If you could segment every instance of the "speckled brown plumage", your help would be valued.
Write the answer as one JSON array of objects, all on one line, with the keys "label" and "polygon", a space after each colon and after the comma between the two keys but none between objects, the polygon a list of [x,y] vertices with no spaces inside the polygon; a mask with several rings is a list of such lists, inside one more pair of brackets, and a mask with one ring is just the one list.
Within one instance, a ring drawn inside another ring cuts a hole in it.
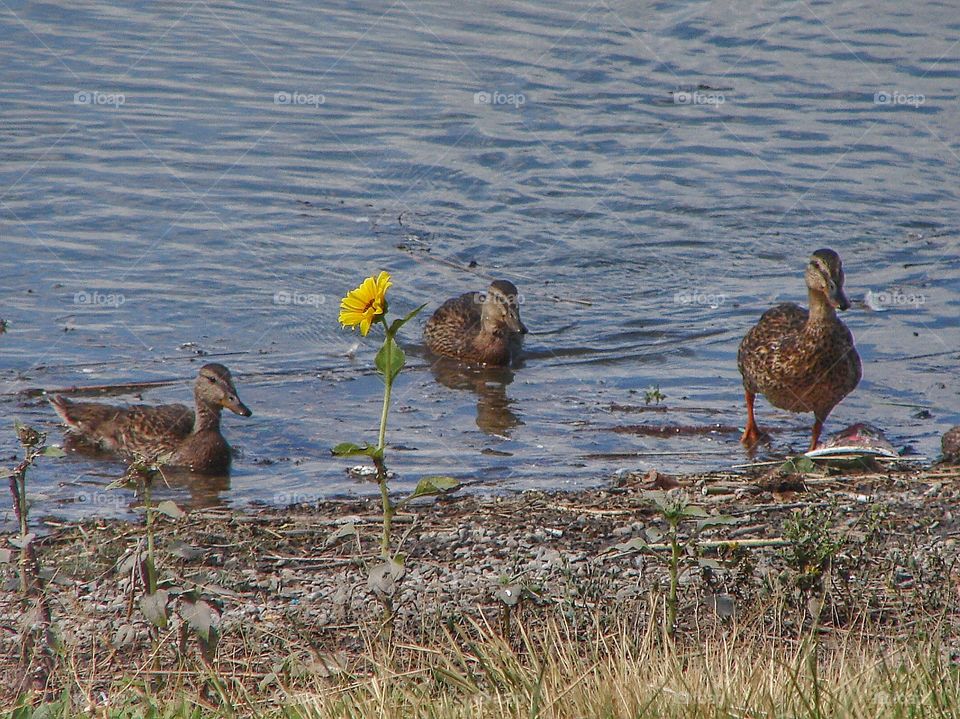
[{"label": "speckled brown plumage", "polygon": [[947,431],[943,436],[941,442],[942,453],[944,462],[952,464],[960,464],[960,426],[956,426]]},{"label": "speckled brown plumage", "polygon": [[849,303],[843,291],[844,277],[840,258],[834,250],[820,249],[811,256],[805,275],[810,307],[809,311],[791,303],[781,304],[765,312],[741,342],[738,353],[738,364],[743,380],[748,412],[747,425],[741,441],[752,446],[760,437],[753,410],[755,394],[763,394],[773,406],[795,412],[813,412],[815,416],[810,449],[817,446],[823,423],[834,407],[857,386],[862,376],[861,364],[851,333],[837,316],[835,309],[847,310]]},{"label": "speckled brown plumage", "polygon": [[523,335],[528,332],[520,319],[518,290],[510,281],[499,280],[492,283],[486,293],[470,292],[446,301],[427,322],[424,332],[424,341],[429,350],[435,354],[481,364],[502,366],[509,364],[519,351]]},{"label": "speckled brown plumage", "polygon": [[86,442],[107,451],[126,457],[143,457],[170,466],[187,468],[195,472],[213,474],[227,472],[231,463],[231,450],[220,431],[221,411],[226,408],[242,416],[250,416],[251,412],[238,398],[229,370],[221,364],[212,363],[201,367],[194,389],[196,412],[181,404],[153,406],[139,405],[120,407],[90,402],[75,402],[59,395],[50,398],[51,404],[69,428]]}]

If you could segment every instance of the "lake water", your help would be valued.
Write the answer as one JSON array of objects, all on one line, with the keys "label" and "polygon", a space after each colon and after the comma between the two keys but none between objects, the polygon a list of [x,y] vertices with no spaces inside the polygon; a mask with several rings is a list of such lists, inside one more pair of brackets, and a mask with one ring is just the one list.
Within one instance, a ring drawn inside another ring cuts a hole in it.
[{"label": "lake water", "polygon": [[[477,491],[574,488],[600,484],[622,469],[688,471],[725,467],[748,460],[737,439],[745,417],[735,348],[762,311],[779,301],[806,301],[802,273],[809,253],[825,245],[842,253],[853,308],[844,315],[864,360],[864,380],[827,421],[827,433],[859,420],[879,425],[895,445],[934,459],[943,430],[960,422],[960,196],[960,17],[952,3],[795,2],[767,8],[719,3],[427,3],[288,3],[269,8],[224,0],[210,3],[117,2],[84,9],[10,1],[0,11],[0,314],[10,325],[0,344],[0,448],[5,459],[15,454],[14,417],[59,436],[56,416],[33,390],[170,379],[146,392],[107,397],[115,403],[189,401],[195,371],[204,360],[227,363],[254,417],[225,416],[225,434],[239,452],[229,486],[173,488],[167,492],[184,503],[273,503],[372,493],[376,487],[347,473],[357,461],[330,458],[332,444],[375,439],[382,384],[369,370],[379,337],[360,338],[337,324],[338,299],[370,273],[392,272],[391,311],[395,314],[506,278],[519,285],[528,335],[525,361],[510,372],[477,373],[432,366],[416,347],[426,314],[404,330],[410,365],[398,382],[389,438],[400,447],[389,456],[398,490],[431,473],[453,474]],[[29,476],[37,513],[129,515],[130,493],[101,491],[120,466],[74,456],[42,462]],[[759,401],[760,426],[776,430],[771,453],[805,449],[812,417],[777,411]],[[676,437],[629,431],[637,425],[694,428]],[[666,399],[645,405],[645,394],[657,386]]]}]

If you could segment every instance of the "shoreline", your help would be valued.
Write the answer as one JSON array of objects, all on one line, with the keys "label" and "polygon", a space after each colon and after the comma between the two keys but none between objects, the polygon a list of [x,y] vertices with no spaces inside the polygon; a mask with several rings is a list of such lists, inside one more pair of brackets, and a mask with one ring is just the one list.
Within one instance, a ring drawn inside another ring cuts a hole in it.
[{"label": "shoreline", "polygon": [[[882,641],[885,628],[911,626],[939,615],[942,631],[960,648],[957,569],[960,565],[960,467],[935,467],[814,475],[722,471],[673,477],[662,473],[626,474],[603,488],[570,492],[525,492],[504,496],[453,495],[419,501],[395,517],[396,537],[403,537],[406,573],[396,595],[396,633],[411,642],[429,641],[439,622],[479,621],[496,626],[509,614],[535,625],[562,611],[583,615],[631,612],[648,615],[651,598],[663,598],[668,575],[659,555],[670,529],[651,499],[673,488],[685,494],[699,514],[680,524],[678,538],[684,546],[676,636],[691,636],[702,629],[755,615],[758,606],[793,607],[798,613],[755,617],[766,634],[795,642],[811,619],[797,605],[806,560],[789,554],[806,541],[832,550],[829,563],[815,571],[828,616],[824,631],[842,632],[855,624]],[[212,607],[219,643],[213,654],[217,666],[228,667],[240,656],[253,685],[276,672],[277,651],[299,658],[293,664],[316,668],[317,659],[352,668],[379,624],[381,609],[372,592],[364,565],[374,562],[380,525],[379,505],[373,498],[248,511],[196,510],[180,518],[160,517],[156,534],[160,583],[175,592],[193,592]],[[131,586],[131,552],[142,540],[142,523],[95,519],[57,523],[35,541],[51,601],[53,623],[74,666],[94,668],[90,684],[105,692],[132,667],[144,667],[149,654],[148,625],[136,605],[140,590]],[[16,590],[0,595],[0,686],[14,686],[21,605]],[[185,623],[175,610],[171,616],[165,655],[176,656],[174,638]],[[16,578],[16,558],[0,567],[5,582]],[[285,679],[296,686],[296,672]]]}]

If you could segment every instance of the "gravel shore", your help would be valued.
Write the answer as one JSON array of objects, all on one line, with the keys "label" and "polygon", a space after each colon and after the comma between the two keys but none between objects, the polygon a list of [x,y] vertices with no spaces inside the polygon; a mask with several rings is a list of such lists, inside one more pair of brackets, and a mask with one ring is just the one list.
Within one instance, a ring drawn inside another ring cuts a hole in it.
[{"label": "gravel shore", "polygon": [[[572,493],[524,493],[505,496],[449,496],[408,506],[395,520],[395,537],[403,539],[406,573],[395,594],[397,635],[424,642],[443,625],[471,619],[498,623],[508,611],[529,621],[556,611],[583,615],[621,611],[646,611],[652,596],[662,596],[667,579],[666,563],[656,554],[669,528],[648,493],[667,490],[685,495],[700,515],[680,524],[685,569],[680,578],[681,623],[730,621],[775,594],[785,604],[802,598],[802,559],[785,551],[784,533],[797,530],[796,517],[804,517],[812,536],[821,520],[825,532],[811,541],[837,540],[821,582],[828,609],[821,621],[839,626],[856,620],[901,631],[908,623],[939,615],[949,635],[957,636],[959,467],[844,473],[788,474],[719,472],[695,476],[626,475],[602,489]],[[382,611],[368,580],[368,567],[376,561],[379,533],[379,504],[355,500],[250,512],[196,511],[178,519],[163,517],[157,528],[159,574],[172,596],[201,597],[213,610],[220,641],[214,657],[222,671],[242,672],[256,682],[277,671],[277,659],[319,672],[348,666],[376,630]],[[132,585],[134,549],[142,542],[143,525],[94,519],[79,523],[48,522],[36,545],[64,655],[104,686],[147,661],[148,625],[137,603],[141,589]],[[21,616],[15,560],[0,566],[5,584],[0,600],[0,687],[15,685]],[[804,619],[771,618],[767,631],[795,636]],[[168,635],[175,638],[183,623],[175,603]]]}]

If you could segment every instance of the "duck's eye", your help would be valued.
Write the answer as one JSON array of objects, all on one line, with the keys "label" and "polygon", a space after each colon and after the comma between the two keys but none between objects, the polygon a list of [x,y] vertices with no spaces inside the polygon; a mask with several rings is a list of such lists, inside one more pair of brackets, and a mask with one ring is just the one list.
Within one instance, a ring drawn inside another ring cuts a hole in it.
[{"label": "duck's eye", "polygon": [[207,376],[208,381],[212,383],[215,383],[215,379],[212,377]]}]

